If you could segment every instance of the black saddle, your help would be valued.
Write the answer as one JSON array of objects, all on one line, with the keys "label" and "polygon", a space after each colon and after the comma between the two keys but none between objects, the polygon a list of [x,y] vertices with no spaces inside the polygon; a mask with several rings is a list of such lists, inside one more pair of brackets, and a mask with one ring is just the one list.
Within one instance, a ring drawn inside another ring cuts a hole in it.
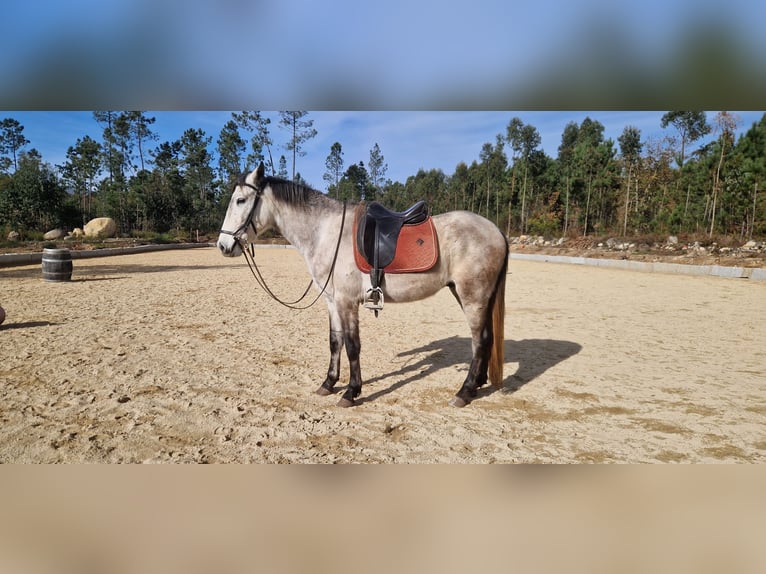
[{"label": "black saddle", "polygon": [[419,201],[404,212],[398,212],[390,210],[377,202],[372,202],[368,204],[366,211],[361,217],[358,224],[357,243],[360,252],[374,269],[382,269],[389,265],[394,259],[398,237],[403,226],[407,224],[412,225],[421,223],[428,218],[428,207],[425,201]]},{"label": "black saddle", "polygon": [[395,256],[398,238],[403,225],[415,225],[424,222],[428,217],[428,206],[426,202],[421,200],[408,209],[402,212],[393,211],[374,201],[369,203],[359,219],[356,240],[358,250],[372,268],[370,272],[372,288],[365,300],[365,306],[377,312],[382,306],[382,291],[380,287],[384,273],[384,268],[391,264]]}]

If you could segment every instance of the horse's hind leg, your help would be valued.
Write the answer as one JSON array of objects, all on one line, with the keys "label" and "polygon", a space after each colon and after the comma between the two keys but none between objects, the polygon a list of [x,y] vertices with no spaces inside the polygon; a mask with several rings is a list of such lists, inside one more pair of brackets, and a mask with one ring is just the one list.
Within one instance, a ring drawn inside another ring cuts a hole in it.
[{"label": "horse's hind leg", "polygon": [[454,406],[462,407],[467,405],[477,394],[477,389],[487,383],[487,375],[493,337],[493,330],[489,305],[472,305],[464,305],[464,311],[471,330],[473,355],[465,381],[450,403]]}]

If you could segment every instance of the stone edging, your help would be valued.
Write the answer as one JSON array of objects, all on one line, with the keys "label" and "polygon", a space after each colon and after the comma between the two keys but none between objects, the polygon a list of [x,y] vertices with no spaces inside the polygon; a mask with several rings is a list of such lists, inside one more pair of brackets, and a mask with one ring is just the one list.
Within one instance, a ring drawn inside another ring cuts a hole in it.
[{"label": "stone edging", "polygon": [[[73,259],[80,259],[122,255],[136,254],[157,251],[198,248],[215,246],[210,243],[187,243],[185,244],[162,244],[142,245],[130,247],[108,248],[89,250],[69,250]],[[42,252],[37,253],[28,253],[6,254],[0,255],[0,268],[6,267],[39,264],[42,260]]]},{"label": "stone edging", "polygon": [[[508,254],[510,259],[579,265],[636,271],[731,278],[745,278],[766,281],[766,268],[753,268],[712,265],[692,265],[658,262],[644,262],[627,260],[601,259],[583,257],[512,253]],[[156,251],[210,247],[215,247],[213,243],[200,243],[198,244],[177,244],[147,245],[118,248],[108,248],[93,250],[71,250],[72,259],[79,259],[143,253]],[[43,253],[0,254],[0,268],[5,267],[37,264],[41,263]],[[291,248],[291,245],[266,244],[257,246],[257,248]]]},{"label": "stone edging", "polygon": [[735,267],[715,265],[690,265],[675,263],[633,261],[627,260],[601,259],[582,257],[535,254],[528,254],[510,253],[510,259],[569,264],[647,272],[665,273],[687,275],[724,277],[729,278],[746,278],[756,280],[766,280],[766,268],[757,268]]}]

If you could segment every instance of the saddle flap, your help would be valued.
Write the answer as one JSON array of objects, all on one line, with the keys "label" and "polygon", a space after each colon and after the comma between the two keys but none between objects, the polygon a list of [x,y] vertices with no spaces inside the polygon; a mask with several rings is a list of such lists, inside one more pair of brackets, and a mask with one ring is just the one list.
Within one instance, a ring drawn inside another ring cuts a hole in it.
[{"label": "saddle flap", "polygon": [[[354,255],[357,266],[363,273],[368,273],[374,268],[382,269],[387,273],[411,273],[427,271],[434,266],[438,258],[438,242],[432,219],[427,213],[425,202],[419,202],[415,207],[419,210],[415,218],[395,217],[399,215],[411,214],[412,209],[401,214],[385,211],[394,214],[393,219],[384,214],[382,218],[367,217],[368,213],[365,205],[360,205],[355,215],[354,226]],[[407,218],[418,223],[404,223]],[[377,267],[375,263],[375,249],[377,249]]]}]

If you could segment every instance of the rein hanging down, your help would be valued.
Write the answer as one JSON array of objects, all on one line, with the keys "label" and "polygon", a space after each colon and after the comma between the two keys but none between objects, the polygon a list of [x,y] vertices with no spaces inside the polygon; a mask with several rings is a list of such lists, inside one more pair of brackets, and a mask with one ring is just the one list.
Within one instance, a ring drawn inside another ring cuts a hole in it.
[{"label": "rein hanging down", "polygon": [[[313,306],[325,292],[333,275],[342,239],[345,222],[347,205],[344,201],[340,230],[331,266],[326,280],[324,285],[313,301],[307,305],[301,306],[298,305],[308,294],[314,281],[310,281],[307,287],[303,293],[297,300],[290,302],[286,302],[282,300],[268,287],[262,274],[255,261],[254,254],[255,249],[253,243],[250,244],[250,250],[246,249],[244,244],[241,245],[246,261],[251,272],[256,281],[267,294],[278,303],[288,308],[295,310],[304,310]],[[251,225],[255,228],[252,218],[252,211],[250,219],[245,228],[246,229]],[[240,241],[239,237],[235,236],[236,241]]]}]

